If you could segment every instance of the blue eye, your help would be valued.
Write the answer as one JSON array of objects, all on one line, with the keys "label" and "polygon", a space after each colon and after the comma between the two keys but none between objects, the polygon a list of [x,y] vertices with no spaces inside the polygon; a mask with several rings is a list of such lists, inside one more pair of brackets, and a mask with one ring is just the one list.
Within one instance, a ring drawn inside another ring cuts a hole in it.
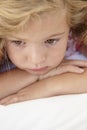
[{"label": "blue eye", "polygon": [[22,45],[27,44],[25,42],[17,40],[12,40],[11,42],[19,46]]},{"label": "blue eye", "polygon": [[53,45],[57,43],[60,39],[48,39],[48,40],[44,42],[47,44]]}]

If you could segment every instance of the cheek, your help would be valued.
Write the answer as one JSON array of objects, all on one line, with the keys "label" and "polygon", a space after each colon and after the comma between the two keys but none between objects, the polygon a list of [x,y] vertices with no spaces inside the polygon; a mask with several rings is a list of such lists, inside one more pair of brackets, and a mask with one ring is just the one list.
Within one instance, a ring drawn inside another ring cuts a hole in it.
[{"label": "cheek", "polygon": [[51,56],[50,61],[52,61],[52,64],[55,65],[59,65],[62,61],[65,55],[66,50],[67,46],[66,42],[65,44],[61,44],[58,46],[55,47],[57,48],[54,48],[50,54],[50,58]]},{"label": "cheek", "polygon": [[9,58],[12,62],[12,63],[16,65],[21,63],[20,51],[15,50],[14,48],[8,47],[7,48],[7,53]]},{"label": "cheek", "polygon": [[19,56],[14,53],[8,53],[8,55],[13,64],[16,64],[14,65],[18,66],[16,65],[20,63],[20,59]]},{"label": "cheek", "polygon": [[65,51],[60,52],[62,51],[57,51],[59,52],[54,52],[52,56],[51,55],[52,61],[51,59],[52,63],[53,64],[55,65],[58,64],[56,65],[60,64],[64,57]]}]

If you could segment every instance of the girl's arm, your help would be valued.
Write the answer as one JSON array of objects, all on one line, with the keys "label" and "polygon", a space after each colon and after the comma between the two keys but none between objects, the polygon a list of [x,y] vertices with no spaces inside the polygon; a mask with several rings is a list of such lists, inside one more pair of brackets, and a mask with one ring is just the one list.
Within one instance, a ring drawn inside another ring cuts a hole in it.
[{"label": "girl's arm", "polygon": [[0,103],[6,105],[11,103],[20,102],[22,101],[35,99],[48,97],[60,95],[72,94],[87,93],[87,69],[85,69],[85,72],[81,74],[69,73],[62,74],[57,76],[49,77],[51,78],[44,79],[33,84],[21,90],[16,94],[10,96],[4,99],[2,99]]},{"label": "girl's arm", "polygon": [[12,70],[4,73],[0,73],[0,99],[1,99],[11,94],[15,93],[26,86],[29,85],[34,82],[37,81],[38,77],[34,75],[32,75],[24,71],[18,69],[14,69]]},{"label": "girl's arm", "polygon": [[29,98],[32,99],[46,97],[58,95],[72,94],[87,93],[87,69],[85,69],[85,72],[81,74],[69,73],[67,73],[56,76],[45,79],[31,85],[30,86],[23,89],[18,92],[18,94],[22,94],[21,95],[25,93],[23,92],[29,93]]},{"label": "girl's arm", "polygon": [[73,61],[75,60],[71,61],[70,60],[68,61],[64,61],[60,64],[61,65],[57,67],[52,70],[46,74],[42,76],[40,76],[40,79],[39,76],[37,76],[30,74],[29,73],[18,69],[14,69],[8,72],[2,73],[0,75],[0,99],[5,98],[5,97],[15,93],[19,91],[21,89],[27,86],[28,86],[33,83],[37,81],[38,79],[39,78],[40,80],[46,78],[56,75],[58,75],[62,73],[69,72],[82,73],[83,70],[79,68],[79,66],[82,67],[87,67],[87,62],[83,61],[75,61],[77,60]]}]

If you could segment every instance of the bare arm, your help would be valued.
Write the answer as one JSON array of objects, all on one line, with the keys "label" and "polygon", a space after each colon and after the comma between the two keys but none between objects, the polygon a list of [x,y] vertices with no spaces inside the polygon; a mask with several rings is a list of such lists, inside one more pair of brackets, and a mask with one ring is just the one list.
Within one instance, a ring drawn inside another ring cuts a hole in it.
[{"label": "bare arm", "polygon": [[2,73],[0,75],[0,99],[5,97],[11,94],[15,93],[26,86],[29,85],[37,80],[37,76],[32,75],[24,71],[17,69],[15,69],[8,72]]},{"label": "bare arm", "polygon": [[[11,95],[12,94],[16,93],[17,92],[21,89],[27,86],[28,86],[33,83],[36,82],[39,77],[40,76],[36,76],[24,71],[17,69],[13,69],[13,70],[3,73],[0,74],[0,99],[4,98]],[[51,71],[45,75],[41,76],[40,79],[40,80],[44,78],[50,77],[55,75],[59,75],[59,74],[67,72],[69,69],[71,73],[72,72],[78,72],[78,74],[80,70],[78,69],[81,69],[77,66],[81,64],[82,67],[83,65],[87,66],[87,62],[77,61],[74,62],[73,60],[73,64],[71,61],[67,61],[69,62],[68,64],[70,65],[67,65],[67,62],[62,62],[60,66],[59,65],[57,70],[57,68],[55,68]]]},{"label": "bare arm", "polygon": [[4,99],[2,99],[0,103],[6,105],[11,103],[20,102],[22,101],[35,99],[48,97],[60,95],[72,94],[87,93],[87,69],[85,69],[85,72],[81,74],[69,73],[67,73],[56,76],[51,77],[37,82],[25,88],[20,90],[17,94],[12,95]]},{"label": "bare arm", "polygon": [[[15,69],[8,72],[2,73],[0,75],[0,99],[5,98],[5,97],[15,93],[19,91],[21,89],[27,86],[28,86],[33,83],[37,81],[38,77],[39,76],[37,76],[30,74],[29,73],[18,69]],[[55,75],[59,75],[59,74],[67,72],[67,71],[72,72],[79,73],[80,71],[80,67],[79,69],[78,65],[83,66],[87,66],[87,62],[79,61],[68,61],[68,65],[67,62],[63,61],[65,62],[62,62],[60,66],[57,67],[59,68],[55,68],[48,73],[40,77],[40,80],[44,78],[50,77]]]},{"label": "bare arm", "polygon": [[25,92],[29,93],[29,97],[30,99],[34,99],[39,98],[52,96],[59,95],[72,94],[87,93],[87,69],[85,69],[85,72],[81,74],[69,73],[67,73],[56,76],[45,79],[31,85],[30,86],[23,89],[18,92],[19,93],[22,95]]}]

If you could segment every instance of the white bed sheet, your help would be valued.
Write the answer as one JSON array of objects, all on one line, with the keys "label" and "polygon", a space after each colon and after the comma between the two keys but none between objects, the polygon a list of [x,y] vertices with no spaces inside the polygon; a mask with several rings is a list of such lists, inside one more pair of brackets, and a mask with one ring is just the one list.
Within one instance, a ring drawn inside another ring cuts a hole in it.
[{"label": "white bed sheet", "polygon": [[6,106],[0,106],[0,130],[87,130],[87,94],[79,94],[77,95],[72,95],[60,96],[49,98],[35,100],[18,103]]},{"label": "white bed sheet", "polygon": [[[71,95],[59,96],[48,98],[46,98],[34,100],[18,103],[5,106],[0,105],[0,130],[87,130],[87,94],[80,94],[76,95]],[[80,55],[80,58],[77,56],[80,54],[76,53],[75,55],[70,58],[70,59],[81,59],[86,60],[87,58],[83,56]]]}]

